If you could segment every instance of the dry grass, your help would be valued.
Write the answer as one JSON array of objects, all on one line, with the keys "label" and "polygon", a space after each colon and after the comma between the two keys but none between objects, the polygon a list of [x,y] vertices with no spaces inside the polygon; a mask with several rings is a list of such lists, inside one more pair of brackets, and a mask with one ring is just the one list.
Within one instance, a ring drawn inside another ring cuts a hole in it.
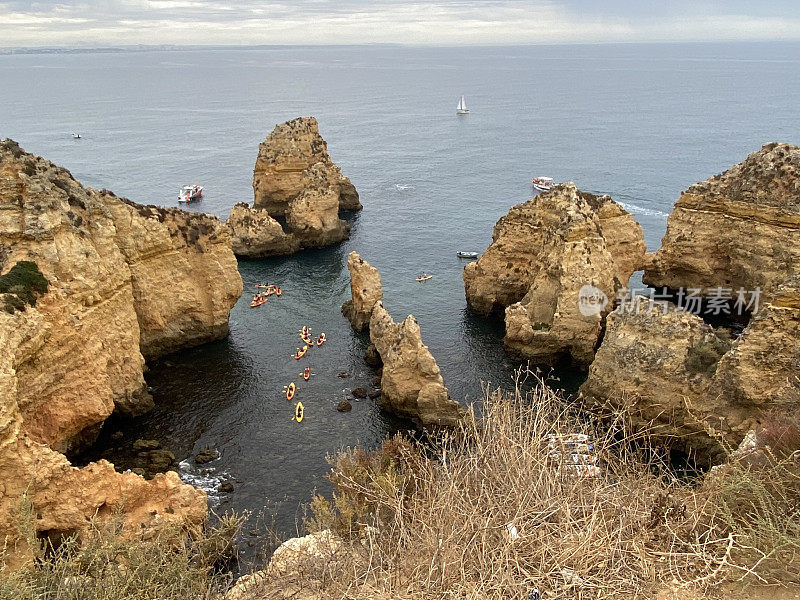
[{"label": "dry grass", "polygon": [[221,517],[218,525],[207,529],[200,535],[190,536],[180,527],[162,529],[153,538],[132,540],[121,538],[114,523],[93,524],[79,536],[68,537],[55,546],[48,541],[40,541],[36,561],[14,571],[3,568],[3,556],[0,548],[0,600],[200,600],[217,598],[219,592],[227,588],[232,580],[230,574],[218,569],[220,563],[232,558],[234,547],[232,543],[242,521],[239,516]]},{"label": "dry grass", "polygon": [[[349,450],[338,457],[331,478],[336,491],[332,500],[314,499],[311,530],[331,528],[344,536],[349,548],[308,575],[327,598],[526,598],[536,587],[548,598],[648,598],[666,586],[705,591],[726,580],[788,581],[796,577],[798,538],[796,470],[789,469],[785,461],[768,466],[773,482],[744,465],[733,465],[696,488],[670,475],[668,467],[655,461],[642,434],[632,434],[620,416],[602,425],[540,384],[531,394],[488,394],[482,418],[471,417],[458,431],[441,434],[432,449],[396,439],[378,451]],[[590,435],[601,476],[582,477],[553,456],[549,435],[577,433]],[[515,526],[518,537],[510,535],[508,525]]]}]

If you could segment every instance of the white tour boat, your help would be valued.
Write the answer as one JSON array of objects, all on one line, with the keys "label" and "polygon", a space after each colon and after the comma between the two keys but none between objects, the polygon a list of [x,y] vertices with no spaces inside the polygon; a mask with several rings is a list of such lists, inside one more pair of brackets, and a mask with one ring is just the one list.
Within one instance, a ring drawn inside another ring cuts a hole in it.
[{"label": "white tour boat", "polygon": [[202,197],[203,187],[197,184],[193,184],[191,185],[187,185],[182,187],[179,193],[178,198],[178,202],[190,202],[198,199]]},{"label": "white tour boat", "polygon": [[458,104],[456,113],[460,115],[463,114],[467,114],[470,112],[467,108],[465,100],[465,97],[462,95]]},{"label": "white tour boat", "polygon": [[536,177],[531,180],[534,188],[540,191],[548,191],[554,186],[553,178],[547,177],[541,176],[543,177]]},{"label": "white tour boat", "polygon": [[477,259],[479,256],[478,252],[466,251],[458,251],[456,255],[460,258],[471,259]]}]

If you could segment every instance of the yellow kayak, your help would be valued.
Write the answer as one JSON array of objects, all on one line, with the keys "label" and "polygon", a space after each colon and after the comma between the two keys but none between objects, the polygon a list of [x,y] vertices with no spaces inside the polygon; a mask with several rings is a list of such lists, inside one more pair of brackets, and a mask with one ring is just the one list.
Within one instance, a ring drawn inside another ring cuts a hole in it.
[{"label": "yellow kayak", "polygon": [[298,423],[303,421],[304,413],[304,407],[302,403],[303,402],[298,402],[296,406],[295,407],[295,416],[293,417]]}]

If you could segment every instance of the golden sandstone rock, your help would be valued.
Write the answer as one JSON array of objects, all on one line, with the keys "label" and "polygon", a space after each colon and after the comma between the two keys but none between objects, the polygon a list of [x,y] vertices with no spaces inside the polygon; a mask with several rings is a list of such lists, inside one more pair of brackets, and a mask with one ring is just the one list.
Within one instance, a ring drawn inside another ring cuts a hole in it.
[{"label": "golden sandstone rock", "polygon": [[369,326],[371,340],[381,357],[383,364],[381,383],[382,394],[381,401],[386,408],[397,414],[416,420],[424,426],[455,426],[463,415],[463,410],[459,403],[450,398],[435,360],[427,347],[422,344],[419,324],[411,314],[401,323],[395,323],[380,301],[373,308]]},{"label": "golden sandstone rock", "polygon": [[668,219],[666,232],[660,249],[652,256],[643,279],[645,283],[656,287],[681,288],[696,288],[705,296],[715,287],[751,290],[759,287],[766,293],[771,293],[790,276],[800,272],[800,148],[786,143],[770,143],[748,156],[745,161],[703,182],[693,185],[681,195]]},{"label": "golden sandstone rock", "polygon": [[[22,151],[14,141],[0,142],[0,273],[6,273],[20,261],[33,261],[49,282],[48,292],[37,300],[36,306],[0,314],[0,533],[14,547],[16,534],[12,509],[25,493],[37,516],[34,526],[38,532],[81,530],[92,517],[104,518],[123,508],[130,532],[155,523],[186,519],[194,524],[205,518],[205,493],[182,484],[175,474],[166,474],[148,482],[136,475],[115,473],[112,465],[103,461],[78,470],[59,452],[72,452],[92,442],[104,420],[114,411],[136,415],[153,406],[142,375],[144,359],[228,335],[228,313],[243,289],[227,230],[214,217],[134,204],[107,192],[84,188],[64,169]],[[25,556],[24,544],[17,548],[19,556]]]},{"label": "golden sandstone rock", "polygon": [[[467,302],[476,313],[487,314],[505,309],[506,330],[505,345],[513,355],[540,363],[553,363],[566,353],[580,365],[591,362],[595,346],[602,330],[602,321],[618,291],[626,286],[631,275],[641,264],[646,249],[641,228],[623,208],[608,197],[581,192],[572,183],[566,183],[512,208],[495,226],[492,243],[479,260],[466,266],[463,274]],[[580,311],[580,296],[587,288],[608,301],[589,314]]]},{"label": "golden sandstone rock", "polygon": [[351,300],[346,301],[342,307],[342,313],[349,320],[356,331],[362,331],[368,327],[373,309],[383,296],[381,277],[379,271],[353,251],[348,256],[347,267],[350,273]]},{"label": "golden sandstone rock", "polygon": [[[349,237],[349,225],[339,216],[342,210],[361,210],[358,194],[350,181],[332,161],[327,151],[327,144],[319,134],[317,121],[312,117],[300,117],[277,126],[260,145],[253,178],[254,203],[252,208],[236,206],[227,222],[234,239],[234,251],[241,256],[263,256],[292,253],[302,247],[319,247],[339,242]],[[286,231],[279,224],[275,217],[285,219]],[[259,212],[265,210],[267,217]]]}]

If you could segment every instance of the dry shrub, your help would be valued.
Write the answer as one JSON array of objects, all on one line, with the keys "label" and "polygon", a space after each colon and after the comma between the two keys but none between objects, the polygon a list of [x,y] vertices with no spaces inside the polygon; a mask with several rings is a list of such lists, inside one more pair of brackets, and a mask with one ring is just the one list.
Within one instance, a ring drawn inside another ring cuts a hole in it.
[{"label": "dry shrub", "polygon": [[3,552],[0,547],[0,600],[200,600],[214,598],[229,585],[231,576],[216,567],[235,556],[233,539],[242,524],[242,517],[228,515],[219,518],[219,523],[199,534],[189,535],[178,525],[161,529],[152,538],[131,540],[119,536],[119,523],[92,523],[85,532],[62,539],[55,545],[46,540],[41,540],[37,560],[13,571],[4,567]]},{"label": "dry shrub", "polygon": [[[312,529],[332,528],[347,535],[347,549],[314,574],[325,596],[336,598],[526,598],[536,587],[548,598],[648,598],[665,585],[704,590],[724,580],[750,578],[774,581],[752,558],[775,541],[745,535],[751,508],[726,504],[710,484],[699,489],[670,475],[667,466],[655,462],[643,434],[634,435],[619,415],[600,426],[599,421],[540,384],[529,394],[488,393],[480,420],[473,413],[458,430],[441,433],[432,448],[407,445],[394,461],[380,461],[381,452],[344,451],[331,475],[336,491],[333,501],[314,500]],[[554,460],[549,435],[590,434],[601,476],[579,476],[561,460]],[[758,516],[783,536],[796,538],[795,526],[777,527],[775,522],[793,500],[786,498],[762,505]],[[742,481],[727,474],[715,475],[718,484],[734,493]],[[784,552],[780,560],[794,559]]]}]

